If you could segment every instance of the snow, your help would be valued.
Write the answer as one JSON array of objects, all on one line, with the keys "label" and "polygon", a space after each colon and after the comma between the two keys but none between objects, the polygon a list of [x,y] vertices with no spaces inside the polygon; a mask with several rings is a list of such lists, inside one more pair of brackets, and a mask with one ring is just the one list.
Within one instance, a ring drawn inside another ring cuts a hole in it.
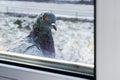
[{"label": "snow", "polygon": [[[92,23],[85,22],[73,21],[57,20],[57,31],[52,30],[54,40],[55,44],[56,55],[56,59],[60,59],[70,61],[81,63],[94,64],[94,24]],[[36,18],[29,18],[28,16],[22,17],[17,17],[9,16],[4,14],[0,14],[0,50],[6,51],[6,50],[12,43],[21,39],[27,36],[32,28],[32,24],[34,23],[35,19]],[[19,20],[22,22],[20,27],[17,23],[16,25],[15,22],[18,20]],[[14,44],[13,46],[15,46]]]}]

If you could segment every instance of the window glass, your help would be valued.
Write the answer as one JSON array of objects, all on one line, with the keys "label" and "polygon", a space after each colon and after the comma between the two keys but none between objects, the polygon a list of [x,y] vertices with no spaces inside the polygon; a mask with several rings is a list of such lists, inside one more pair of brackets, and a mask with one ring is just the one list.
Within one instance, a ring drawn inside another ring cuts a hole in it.
[{"label": "window glass", "polygon": [[1,0],[0,3],[0,51],[13,52],[21,54],[25,54],[30,55],[42,57],[52,58],[54,59],[72,62],[79,63],[83,63],[91,65],[94,65],[94,33],[94,5],[93,0],[46,0],[46,2],[43,0],[14,0]]}]

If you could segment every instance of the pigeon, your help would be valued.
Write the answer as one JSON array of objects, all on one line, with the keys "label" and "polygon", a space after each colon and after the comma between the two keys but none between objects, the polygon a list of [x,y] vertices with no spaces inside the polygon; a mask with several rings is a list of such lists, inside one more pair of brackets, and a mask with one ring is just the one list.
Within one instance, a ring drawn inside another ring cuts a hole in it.
[{"label": "pigeon", "polygon": [[55,52],[54,41],[52,35],[51,29],[57,30],[56,25],[56,17],[53,13],[47,12],[43,12],[45,13],[41,13],[37,18],[34,24],[33,25],[32,30],[29,34],[29,35],[22,39],[18,41],[10,47],[7,51],[12,52],[14,52],[19,53],[32,55],[46,57],[51,58],[55,58]]}]

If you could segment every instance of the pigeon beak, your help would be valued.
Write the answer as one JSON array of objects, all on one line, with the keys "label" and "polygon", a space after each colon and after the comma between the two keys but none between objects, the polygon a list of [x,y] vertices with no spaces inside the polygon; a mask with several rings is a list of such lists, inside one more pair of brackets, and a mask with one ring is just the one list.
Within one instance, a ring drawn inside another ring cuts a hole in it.
[{"label": "pigeon beak", "polygon": [[53,29],[57,31],[56,25],[57,24],[53,23],[51,24]]}]

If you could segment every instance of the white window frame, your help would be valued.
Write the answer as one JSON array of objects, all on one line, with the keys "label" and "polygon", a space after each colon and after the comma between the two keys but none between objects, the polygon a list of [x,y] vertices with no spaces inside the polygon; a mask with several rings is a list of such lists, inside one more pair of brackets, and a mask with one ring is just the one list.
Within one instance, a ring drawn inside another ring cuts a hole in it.
[{"label": "white window frame", "polygon": [[[15,74],[17,71],[18,70],[22,68],[26,68],[24,69],[25,71],[25,73],[27,69],[36,70],[42,72],[40,71],[45,72],[47,72],[53,74],[65,75],[71,77],[75,77],[81,79],[79,78],[83,79],[81,78],[86,79],[93,79],[94,77],[94,65],[85,64],[81,63],[78,64],[78,63],[71,62],[59,60],[46,58],[34,56],[22,54],[8,52],[0,51],[0,71],[4,70],[9,69],[9,68],[8,66],[5,67],[4,65],[4,69],[1,68],[1,64],[4,64],[15,66],[20,68],[15,69],[17,68],[14,67],[15,72],[11,72]],[[10,69],[14,69],[12,68],[10,67],[11,68]],[[24,72],[23,69],[22,71]],[[11,73],[6,73],[9,74]],[[50,75],[45,75],[48,76]],[[11,75],[13,75],[12,73]]]}]

